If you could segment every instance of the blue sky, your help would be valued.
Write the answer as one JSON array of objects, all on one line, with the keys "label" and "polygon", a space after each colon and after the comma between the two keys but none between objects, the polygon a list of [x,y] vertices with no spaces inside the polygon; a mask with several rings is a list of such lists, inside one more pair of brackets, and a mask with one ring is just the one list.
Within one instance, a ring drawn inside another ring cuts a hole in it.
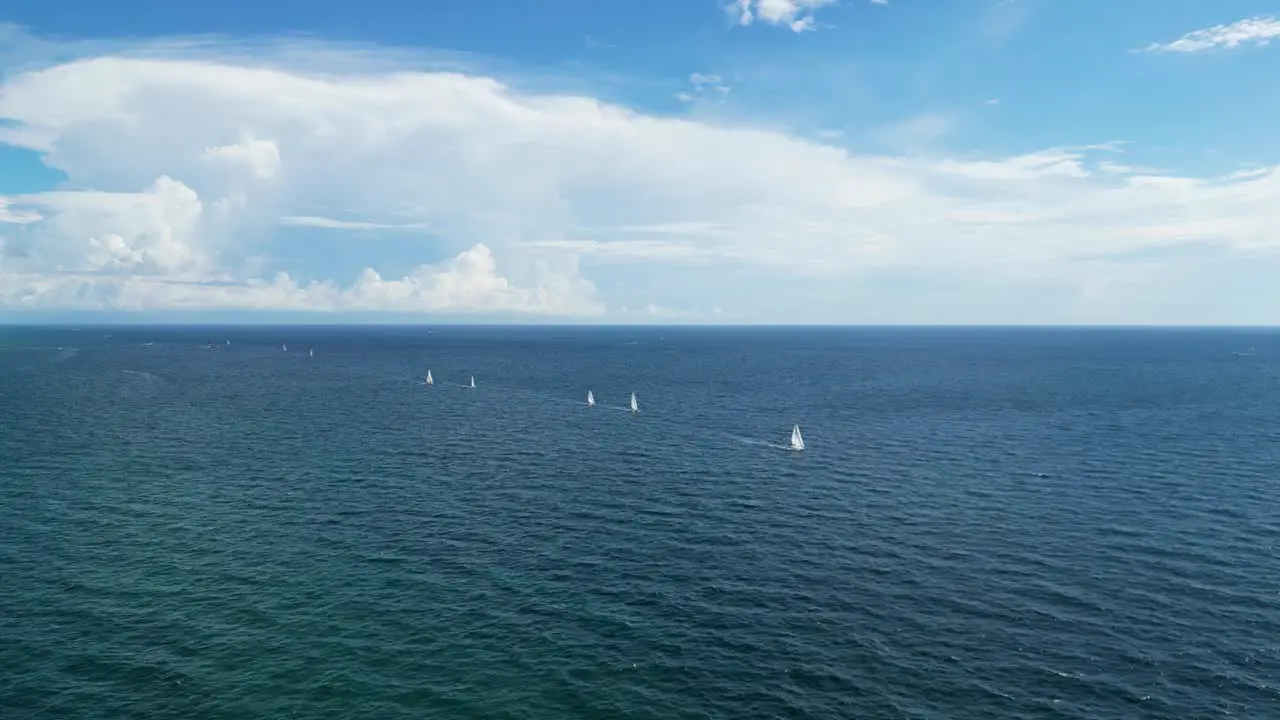
[{"label": "blue sky", "polygon": [[0,321],[71,314],[108,319],[186,317],[232,320],[502,319],[510,322],[1268,324],[1279,322],[1280,146],[1273,119],[1280,116],[1280,7],[1264,2],[1003,0],[698,0],[616,3],[558,0],[184,4],[129,0],[105,6],[50,0],[7,6],[0,23]]}]

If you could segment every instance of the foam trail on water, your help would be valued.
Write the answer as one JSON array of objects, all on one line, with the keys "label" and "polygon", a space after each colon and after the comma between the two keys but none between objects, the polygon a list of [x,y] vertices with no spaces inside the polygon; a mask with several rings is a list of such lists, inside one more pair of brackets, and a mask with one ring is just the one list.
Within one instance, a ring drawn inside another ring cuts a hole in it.
[{"label": "foam trail on water", "polygon": [[126,374],[134,375],[142,377],[148,380],[158,380],[159,378],[155,375],[149,372],[132,370],[125,369],[121,371]]},{"label": "foam trail on water", "polygon": [[752,438],[719,431],[709,431],[714,434],[726,439],[743,444],[774,449],[785,450],[790,450],[789,445],[783,444],[773,441],[762,440],[757,438]]}]

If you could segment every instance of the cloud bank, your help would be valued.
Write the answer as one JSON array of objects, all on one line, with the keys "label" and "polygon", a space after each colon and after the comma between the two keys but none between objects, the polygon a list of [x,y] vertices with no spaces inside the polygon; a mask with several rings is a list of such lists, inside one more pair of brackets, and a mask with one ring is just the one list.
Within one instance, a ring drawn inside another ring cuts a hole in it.
[{"label": "cloud bank", "polygon": [[[782,131],[649,114],[584,96],[526,92],[488,76],[458,71],[422,71],[373,49],[354,52],[317,44],[307,54],[172,44],[85,58],[7,75],[0,92],[0,141],[36,151],[68,177],[64,189],[0,197],[0,306],[13,308],[358,310],[434,313],[492,312],[607,318],[620,307],[662,307],[706,319],[854,321],[924,318],[981,322],[1023,315],[990,315],[991,308],[1024,308],[1030,322],[1160,318],[1167,299],[1195,288],[1208,256],[1216,262],[1271,262],[1280,246],[1280,172],[1273,166],[1213,179],[1162,173],[1120,163],[1119,145],[1048,148],[1005,157],[863,154]],[[302,276],[275,259],[285,229],[373,250],[386,234],[415,244],[401,272],[345,265],[324,276]],[[743,7],[767,23],[822,4],[761,2]],[[972,308],[948,299],[962,290],[988,299]]]}]

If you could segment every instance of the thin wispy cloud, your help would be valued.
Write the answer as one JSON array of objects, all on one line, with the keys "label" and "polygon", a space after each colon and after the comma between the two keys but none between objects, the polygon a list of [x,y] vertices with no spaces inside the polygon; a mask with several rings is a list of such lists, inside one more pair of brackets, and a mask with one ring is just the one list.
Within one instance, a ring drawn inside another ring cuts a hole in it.
[{"label": "thin wispy cloud", "polygon": [[1232,49],[1248,45],[1263,46],[1280,37],[1280,21],[1273,17],[1265,17],[1259,16],[1190,32],[1175,40],[1164,43],[1152,43],[1141,50],[1145,52],[1195,53],[1218,49]]},{"label": "thin wispy cloud", "polygon": [[411,230],[426,229],[427,225],[420,223],[401,224],[343,220],[314,216],[285,216],[278,219],[278,223],[282,226],[340,230]]},{"label": "thin wispy cloud", "polygon": [[689,89],[678,93],[676,97],[685,102],[691,102],[704,99],[722,100],[730,94],[731,88],[724,83],[720,75],[712,74],[705,74],[694,72],[689,77]]}]

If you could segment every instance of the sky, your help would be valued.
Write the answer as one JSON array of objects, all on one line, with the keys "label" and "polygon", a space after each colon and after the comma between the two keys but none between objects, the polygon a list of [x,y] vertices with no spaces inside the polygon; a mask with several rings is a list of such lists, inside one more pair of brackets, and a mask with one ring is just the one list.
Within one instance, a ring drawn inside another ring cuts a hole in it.
[{"label": "sky", "polygon": [[1122,3],[1069,0],[565,0],[161,1],[14,0],[0,10],[0,322],[85,321],[830,324],[1273,325],[1280,319],[1280,1],[1128,0]]}]

